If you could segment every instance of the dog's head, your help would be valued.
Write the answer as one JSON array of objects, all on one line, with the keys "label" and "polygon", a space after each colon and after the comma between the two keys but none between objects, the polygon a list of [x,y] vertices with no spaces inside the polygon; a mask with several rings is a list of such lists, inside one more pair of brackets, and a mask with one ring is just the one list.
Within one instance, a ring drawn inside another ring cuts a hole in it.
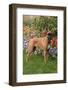
[{"label": "dog's head", "polygon": [[53,34],[50,30],[47,34],[48,35],[48,39],[49,41],[52,40]]}]

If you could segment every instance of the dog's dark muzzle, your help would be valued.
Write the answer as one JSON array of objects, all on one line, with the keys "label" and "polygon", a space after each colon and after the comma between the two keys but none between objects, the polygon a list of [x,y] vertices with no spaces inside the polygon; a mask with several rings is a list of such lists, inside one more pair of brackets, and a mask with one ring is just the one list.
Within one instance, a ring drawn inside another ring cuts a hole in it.
[{"label": "dog's dark muzzle", "polygon": [[48,35],[48,42],[49,44],[52,39],[52,34],[50,32]]}]

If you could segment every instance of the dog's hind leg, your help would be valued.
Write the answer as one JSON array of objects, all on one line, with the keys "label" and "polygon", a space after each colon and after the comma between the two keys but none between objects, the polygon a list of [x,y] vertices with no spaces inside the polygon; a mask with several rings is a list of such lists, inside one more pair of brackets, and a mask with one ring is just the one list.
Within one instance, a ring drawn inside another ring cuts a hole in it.
[{"label": "dog's hind leg", "polygon": [[28,50],[27,49],[26,58],[26,62],[28,62],[28,59],[29,61],[31,54],[32,56],[32,49]]},{"label": "dog's hind leg", "polygon": [[26,62],[28,62],[29,58],[29,52],[26,56]]},{"label": "dog's hind leg", "polygon": [[30,57],[30,56],[29,52],[26,56],[26,62],[28,62]]},{"label": "dog's hind leg", "polygon": [[26,61],[27,63],[30,58],[32,54],[36,49],[36,47],[34,46],[29,48],[28,48],[26,57]]}]

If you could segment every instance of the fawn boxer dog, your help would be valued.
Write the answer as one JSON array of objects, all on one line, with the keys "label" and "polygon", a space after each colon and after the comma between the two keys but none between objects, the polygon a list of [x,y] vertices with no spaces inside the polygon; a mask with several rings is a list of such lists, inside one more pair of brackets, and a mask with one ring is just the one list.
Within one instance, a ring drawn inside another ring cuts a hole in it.
[{"label": "fawn boxer dog", "polygon": [[29,58],[36,49],[36,48],[40,48],[43,52],[44,56],[43,54],[44,58],[44,59],[45,64],[48,58],[47,49],[48,49],[48,45],[51,39],[52,35],[52,33],[50,32],[46,32],[43,37],[38,38],[36,37],[31,38],[29,41],[28,47],[27,50],[26,63],[29,59]]}]

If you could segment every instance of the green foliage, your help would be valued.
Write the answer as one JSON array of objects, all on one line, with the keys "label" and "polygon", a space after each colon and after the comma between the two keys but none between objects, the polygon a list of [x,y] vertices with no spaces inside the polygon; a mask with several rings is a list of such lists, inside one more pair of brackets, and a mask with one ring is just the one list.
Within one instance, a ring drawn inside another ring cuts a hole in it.
[{"label": "green foliage", "polygon": [[48,27],[50,29],[48,30],[55,31],[57,30],[57,17],[53,16],[38,16],[40,17],[36,17],[33,21],[33,25],[35,29],[40,31],[44,30],[45,27]]}]

